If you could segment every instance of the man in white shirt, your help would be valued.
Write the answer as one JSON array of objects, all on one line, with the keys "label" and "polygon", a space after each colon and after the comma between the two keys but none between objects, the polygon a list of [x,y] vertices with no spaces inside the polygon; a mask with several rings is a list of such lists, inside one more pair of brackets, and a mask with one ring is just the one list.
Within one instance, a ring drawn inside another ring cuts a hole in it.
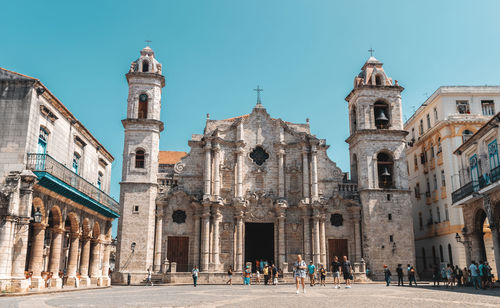
[{"label": "man in white shirt", "polygon": [[479,275],[478,268],[473,260],[471,264],[469,267],[469,269],[471,273],[471,279],[475,288],[475,289],[479,289]]}]

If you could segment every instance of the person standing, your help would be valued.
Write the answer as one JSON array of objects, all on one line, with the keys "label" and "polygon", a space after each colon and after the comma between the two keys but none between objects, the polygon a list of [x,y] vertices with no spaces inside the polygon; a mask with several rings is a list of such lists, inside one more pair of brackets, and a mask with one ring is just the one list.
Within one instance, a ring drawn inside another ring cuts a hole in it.
[{"label": "person standing", "polygon": [[244,285],[250,285],[251,271],[248,265],[247,265],[245,269],[243,274],[244,276]]},{"label": "person standing", "polygon": [[256,270],[256,274],[255,272],[256,278],[256,284],[260,284],[260,274],[259,270]]},{"label": "person standing", "polygon": [[398,264],[398,266],[396,270],[398,277],[398,286],[404,286],[403,273],[403,271],[402,264]]},{"label": "person standing", "polygon": [[272,273],[272,277],[273,285],[277,285],[278,283],[278,270],[277,268],[273,263],[271,269]]},{"label": "person standing", "polygon": [[468,271],[467,267],[464,267],[462,271],[463,275],[462,282],[463,286],[468,286],[469,284],[469,277],[470,279],[469,270]]},{"label": "person standing", "polygon": [[265,266],[264,266],[263,270],[264,280],[264,284],[267,285],[268,285],[269,277],[269,269],[267,265]]},{"label": "person standing", "polygon": [[345,288],[351,288],[352,272],[352,266],[350,262],[347,258],[347,256],[343,256],[343,261],[341,265],[341,267],[344,279],[346,284]]},{"label": "person standing", "polygon": [[323,265],[321,265],[321,267],[319,271],[320,275],[320,286],[326,286],[326,278],[327,272]]},{"label": "person standing", "polygon": [[473,284],[473,286],[476,290],[479,289],[480,285],[478,268],[474,260],[469,267],[471,279]]},{"label": "person standing", "polygon": [[409,283],[410,283],[410,271],[411,267],[410,264],[407,264],[407,275]]},{"label": "person standing", "polygon": [[410,267],[409,276],[409,281],[410,281],[409,285],[412,286],[412,283],[413,281],[416,288],[417,284],[415,274],[415,270],[413,266]]},{"label": "person standing", "polygon": [[197,287],[197,283],[199,272],[198,268],[196,267],[198,266],[194,266],[193,270],[192,268],[192,273],[193,283],[194,287]]},{"label": "person standing", "polygon": [[387,288],[390,285],[392,273],[391,274],[390,270],[387,265],[384,264],[384,276],[386,283]]},{"label": "person standing", "polygon": [[338,257],[336,256],[335,255],[331,265],[332,274],[333,278],[333,282],[335,286],[336,290],[340,288],[340,270],[341,264],[338,260]]},{"label": "person standing", "polygon": [[233,271],[231,266],[228,267],[228,273],[227,271],[228,277],[228,281],[226,282],[226,286],[227,284],[232,285],[232,279]]},{"label": "person standing", "polygon": [[439,271],[439,267],[436,265],[434,265],[433,268],[433,279],[434,287],[436,287],[436,284],[439,288],[440,281],[440,277],[441,275]]},{"label": "person standing", "polygon": [[312,260],[311,260],[308,266],[308,272],[310,280],[310,286],[314,286],[315,284],[315,275],[316,269],[315,265],[314,265]]},{"label": "person standing", "polygon": [[148,285],[153,286],[152,277],[151,268],[148,268],[146,283],[146,287]]},{"label": "person standing", "polygon": [[479,275],[481,283],[481,287],[483,290],[486,289],[486,283],[487,279],[486,268],[484,262],[481,260],[480,260],[478,269],[479,271]]},{"label": "person standing", "polygon": [[462,286],[462,282],[463,272],[458,265],[455,265],[456,277],[456,281],[458,286]]},{"label": "person standing", "polygon": [[302,286],[303,292],[304,293],[306,293],[305,286],[305,281],[307,266],[304,260],[302,260],[302,256],[299,254],[295,263],[294,264],[294,275],[296,286],[296,294],[299,294],[299,281]]}]

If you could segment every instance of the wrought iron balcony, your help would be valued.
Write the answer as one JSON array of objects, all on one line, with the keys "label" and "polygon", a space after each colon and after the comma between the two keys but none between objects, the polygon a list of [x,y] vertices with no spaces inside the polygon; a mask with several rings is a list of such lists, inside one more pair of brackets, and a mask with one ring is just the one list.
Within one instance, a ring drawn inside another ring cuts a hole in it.
[{"label": "wrought iron balcony", "polygon": [[74,201],[87,206],[103,214],[114,218],[119,217],[118,202],[101,190],[47,154],[40,154],[28,153],[27,162],[27,169],[31,170],[38,176],[39,184],[49,189],[54,190],[64,196]]},{"label": "wrought iron balcony", "polygon": [[475,191],[475,187],[479,187],[479,184],[475,181],[471,181],[458,189],[452,193],[452,202],[455,203],[461,200],[470,195]]}]

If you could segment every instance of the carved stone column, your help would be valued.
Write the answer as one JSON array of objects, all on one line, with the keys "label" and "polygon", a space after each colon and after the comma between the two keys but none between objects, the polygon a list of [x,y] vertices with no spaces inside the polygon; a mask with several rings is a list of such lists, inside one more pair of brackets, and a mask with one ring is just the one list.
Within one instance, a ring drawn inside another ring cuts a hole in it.
[{"label": "carved stone column", "polygon": [[236,252],[236,266],[235,271],[241,271],[243,267],[243,216],[239,214],[236,218],[236,233],[237,237]]},{"label": "carved stone column", "polygon": [[313,219],[313,261],[315,265],[321,264],[320,263],[320,231],[319,220],[320,220],[318,216],[314,216]]},{"label": "carved stone column", "polygon": [[310,202],[309,201],[310,196],[309,183],[309,162],[307,149],[305,146],[303,149],[303,171],[303,197],[306,203]]},{"label": "carved stone column", "polygon": [[82,240],[82,245],[80,261],[80,273],[81,277],[80,286],[84,287],[90,285],[90,280],[88,276],[89,267],[90,259],[90,237],[86,236],[83,236],[81,240]]},{"label": "carved stone column", "polygon": [[51,287],[62,287],[62,280],[58,277],[59,272],[62,242],[63,237],[62,235],[63,231],[58,228],[53,228],[51,231],[52,235],[52,239],[50,248],[50,252],[49,271],[53,273],[53,277],[51,280]]},{"label": "carved stone column", "polygon": [[278,217],[279,229],[279,265],[282,269],[283,267],[283,263],[286,262],[286,258],[285,233],[285,219],[284,214]]},{"label": "carved stone column", "polygon": [[44,245],[45,231],[46,225],[42,224],[33,224],[33,243],[29,267],[29,271],[33,272],[33,278],[41,278],[41,273],[43,269],[43,253]]},{"label": "carved stone column", "polygon": [[79,233],[73,232],[71,235],[69,254],[67,269],[67,275],[68,279],[66,283],[68,285],[74,286],[76,277],[79,248],[79,245],[80,237]]},{"label": "carved stone column", "polygon": [[108,241],[102,243],[103,247],[104,245],[103,253],[102,266],[102,270],[101,274],[103,281],[103,286],[109,286],[111,282],[109,275],[110,262],[110,257],[111,243]]},{"label": "carved stone column", "polygon": [[213,195],[217,201],[220,196],[220,189],[221,185],[220,180],[220,148],[219,144],[214,144],[213,151],[214,149],[214,171],[213,169],[214,177],[214,190]]},{"label": "carved stone column", "polygon": [[213,260],[215,272],[221,270],[220,267],[220,225],[222,218],[219,207],[218,205],[214,205],[213,208]]},{"label": "carved stone column", "polygon": [[311,259],[311,237],[310,220],[310,216],[306,213],[303,217],[303,233],[304,239],[303,237],[304,247],[304,260],[308,260],[306,262]]},{"label": "carved stone column", "polygon": [[355,220],[354,225],[354,245],[355,249],[354,254],[355,260],[353,261],[357,262],[361,260],[361,246],[360,227],[359,218],[355,217],[354,220]]},{"label": "carved stone column", "polygon": [[499,277],[500,271],[500,241],[499,228],[498,224],[490,224],[490,228],[492,236],[493,247],[494,251],[495,262],[497,273],[496,277]]},{"label": "carved stone column", "polygon": [[210,240],[209,242],[210,222],[210,208],[206,205],[204,205],[202,217],[201,228],[201,259],[200,264],[201,262],[200,271],[204,272],[208,271],[209,267],[209,248]]},{"label": "carved stone column", "polygon": [[285,197],[285,188],[284,159],[285,152],[281,147],[278,151],[278,186],[279,198],[281,198],[281,199]]},{"label": "carved stone column", "polygon": [[204,148],[205,152],[205,156],[204,177],[204,195],[203,199],[205,199],[210,198],[211,192],[211,186],[212,182],[211,177],[212,177],[211,170],[211,164],[212,166],[211,157],[211,144],[208,140]]},{"label": "carved stone column", "polygon": [[327,266],[326,257],[326,243],[325,224],[325,217],[321,217],[320,224],[320,246],[321,260],[321,264],[325,266],[326,267]]},{"label": "carved stone column", "polygon": [[241,147],[242,146],[239,146],[237,152],[236,151],[237,155],[236,176],[236,197],[241,199],[243,196],[243,151]]},{"label": "carved stone column", "polygon": [[101,277],[101,272],[99,271],[100,251],[100,239],[96,239],[91,241],[91,256],[90,271],[90,275],[92,283],[97,285],[98,283],[98,278]]},{"label": "carved stone column", "polygon": [[161,261],[162,252],[161,247],[162,249],[162,229],[163,231],[162,217],[163,215],[161,211],[161,208],[158,208],[157,211],[156,216],[155,237],[155,246],[153,267],[153,271],[156,272],[160,272],[162,260]]},{"label": "carved stone column", "polygon": [[318,180],[317,157],[317,152],[316,145],[313,145],[311,149],[312,170],[311,174],[312,180],[312,198],[313,200],[317,200],[319,199]]},{"label": "carved stone column", "polygon": [[194,218],[194,239],[193,248],[194,254],[193,252],[194,265],[198,266],[200,269],[200,219],[200,215],[195,213]]}]

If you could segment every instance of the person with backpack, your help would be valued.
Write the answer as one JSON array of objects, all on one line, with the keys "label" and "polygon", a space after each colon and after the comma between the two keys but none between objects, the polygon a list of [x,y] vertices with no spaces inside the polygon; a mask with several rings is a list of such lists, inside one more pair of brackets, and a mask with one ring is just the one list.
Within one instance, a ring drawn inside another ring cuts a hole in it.
[{"label": "person with backpack", "polygon": [[392,273],[391,272],[387,265],[384,264],[384,276],[386,283],[387,288],[390,285]]},{"label": "person with backpack", "polygon": [[322,264],[321,267],[319,271],[320,277],[320,286],[326,286],[326,280],[327,272],[324,266]]}]

